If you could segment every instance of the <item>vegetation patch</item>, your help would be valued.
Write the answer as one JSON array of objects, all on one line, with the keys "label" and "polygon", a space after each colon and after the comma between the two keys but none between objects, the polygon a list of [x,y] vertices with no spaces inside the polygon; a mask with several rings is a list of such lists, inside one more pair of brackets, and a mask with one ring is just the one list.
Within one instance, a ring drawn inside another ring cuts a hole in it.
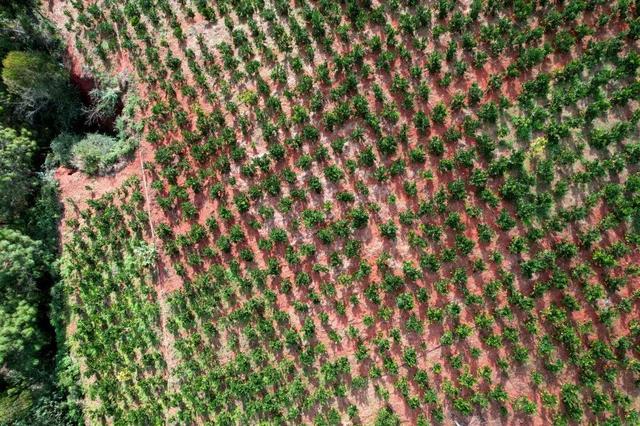
[{"label": "vegetation patch", "polygon": [[[85,422],[128,424],[428,424],[485,422],[551,424],[637,424],[640,420],[638,389],[640,378],[640,146],[639,19],[637,2],[475,0],[467,2],[276,0],[191,1],[145,0],[74,2],[55,0],[43,9],[57,24],[74,64],[105,76],[129,75],[127,87],[104,76],[90,95],[92,107],[81,112],[92,122],[109,119],[124,101],[115,136],[101,136],[59,125],[45,138],[53,150],[48,163],[74,167],[96,176],[57,171],[65,204],[56,310],[66,314],[55,322],[65,355],[58,387],[77,376],[79,387],[67,386],[65,410],[74,413],[71,400],[81,403]],[[21,265],[40,248],[29,221],[4,233]],[[26,161],[35,156],[28,132],[6,132],[6,151]],[[8,309],[8,324],[28,323],[33,316],[29,295],[20,295]],[[137,161],[117,171],[113,162],[139,142]],[[28,187],[37,175],[10,175],[8,181]],[[29,390],[35,403],[35,388],[16,381],[14,389]],[[12,91],[13,111],[19,111],[19,93]],[[19,45],[9,51],[32,52]]]}]

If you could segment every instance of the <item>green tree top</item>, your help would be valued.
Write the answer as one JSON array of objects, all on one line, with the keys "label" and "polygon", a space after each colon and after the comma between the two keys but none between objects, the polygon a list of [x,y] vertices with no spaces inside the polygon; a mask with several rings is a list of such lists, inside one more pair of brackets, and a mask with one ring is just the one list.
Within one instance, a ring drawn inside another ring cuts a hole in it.
[{"label": "green tree top", "polygon": [[3,296],[0,300],[0,365],[5,382],[14,383],[22,380],[26,377],[32,377],[33,370],[38,364],[38,359],[34,354],[39,351],[43,340],[37,324],[37,300],[38,296],[36,282],[43,270],[43,255],[41,243],[21,234],[17,231],[6,228],[0,228],[0,290]]},{"label": "green tree top", "polygon": [[0,127],[0,223],[7,224],[14,222],[29,205],[30,199],[36,183],[36,179],[32,169],[33,165],[32,161],[37,147],[36,143],[30,138],[30,134],[24,130],[19,133],[13,129]]},{"label": "green tree top", "polygon": [[7,228],[0,228],[0,288],[6,300],[10,299],[15,296],[26,297],[30,297],[34,295],[36,290],[35,283],[36,279],[40,277],[43,267],[43,254],[41,242],[33,240],[17,231]]},{"label": "green tree top", "polygon": [[14,101],[17,111],[28,120],[33,120],[37,115],[46,111],[55,112],[58,123],[63,127],[69,124],[80,111],[77,93],[71,85],[68,73],[64,68],[45,53],[32,51],[10,51],[2,61],[2,80],[8,92],[15,97]]}]

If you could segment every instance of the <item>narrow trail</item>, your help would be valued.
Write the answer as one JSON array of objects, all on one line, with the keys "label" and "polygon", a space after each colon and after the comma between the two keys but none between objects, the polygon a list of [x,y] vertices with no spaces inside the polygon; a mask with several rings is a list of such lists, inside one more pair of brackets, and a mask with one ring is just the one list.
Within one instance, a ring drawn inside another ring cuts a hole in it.
[{"label": "narrow trail", "polygon": [[[144,189],[145,203],[145,209],[147,213],[148,217],[148,221],[154,247],[157,247],[157,237],[155,231],[155,226],[153,222],[152,216],[151,205],[151,199],[149,194],[149,190],[147,182],[146,175],[144,168],[144,160],[142,154],[143,147],[141,146],[137,149],[138,159],[140,166],[140,171],[142,183]],[[156,272],[158,272],[157,269],[157,263],[156,266]]]}]

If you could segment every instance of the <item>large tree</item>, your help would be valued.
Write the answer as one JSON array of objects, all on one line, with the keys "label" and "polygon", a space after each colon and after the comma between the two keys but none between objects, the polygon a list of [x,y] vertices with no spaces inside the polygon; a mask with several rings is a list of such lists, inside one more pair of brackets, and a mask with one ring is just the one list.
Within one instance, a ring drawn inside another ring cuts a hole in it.
[{"label": "large tree", "polygon": [[6,88],[7,92],[13,96],[13,102],[18,113],[28,121],[32,121],[39,117],[47,116],[55,120],[60,127],[67,127],[79,113],[80,109],[79,98],[76,91],[71,84],[68,72],[62,65],[55,62],[48,54],[34,51],[10,51],[2,61],[2,81]]},{"label": "large tree", "polygon": [[0,228],[0,292],[4,295],[0,299],[0,366],[1,370],[0,377],[6,382],[10,383],[23,380],[33,376],[34,370],[38,363],[38,358],[34,355],[39,351],[43,340],[37,324],[37,305],[39,296],[36,284],[43,271],[44,254],[41,242],[33,240],[17,231],[7,228]]},{"label": "large tree", "polygon": [[30,137],[29,133],[25,131],[17,132],[13,129],[0,127],[0,223],[7,225],[17,220],[30,203],[33,191],[37,184],[37,180],[33,171],[33,157],[36,151],[37,145]]}]

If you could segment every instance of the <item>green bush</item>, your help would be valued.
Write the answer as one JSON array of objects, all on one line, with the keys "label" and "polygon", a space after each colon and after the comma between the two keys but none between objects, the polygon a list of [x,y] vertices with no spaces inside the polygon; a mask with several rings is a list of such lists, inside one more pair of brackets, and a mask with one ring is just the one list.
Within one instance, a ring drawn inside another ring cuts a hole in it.
[{"label": "green bush", "polygon": [[55,139],[56,147],[52,146],[53,152],[52,151],[53,158],[59,161],[64,165],[64,161],[69,161],[70,165],[91,175],[107,173],[121,159],[132,154],[137,146],[137,141],[131,139],[123,140],[119,140],[109,136],[100,134],[88,134],[83,138],[73,143],[73,136],[66,135],[62,135]]},{"label": "green bush", "polygon": [[51,148],[51,152],[46,161],[46,166],[50,169],[60,165],[70,168],[73,167],[73,158],[72,149],[82,138],[78,135],[67,133],[62,133],[53,139],[50,145]]},{"label": "green bush", "polygon": [[87,121],[90,123],[97,123],[107,121],[113,119],[116,115],[122,92],[118,83],[115,79],[108,79],[102,78],[98,86],[89,92],[92,104],[91,107],[84,111],[87,117]]},{"label": "green bush", "polygon": [[[63,132],[50,142],[51,152],[45,163],[46,168],[50,170],[59,166],[64,166],[70,168],[76,168],[90,174],[103,174],[108,172],[122,159],[133,154],[138,145],[138,138],[144,126],[139,123],[133,123],[132,119],[139,99],[134,96],[129,96],[126,100],[122,113],[115,121],[115,129],[118,135],[114,137],[101,134],[88,134],[84,136]],[[112,99],[108,101],[101,99],[106,105],[99,106],[94,105],[93,111],[88,112],[90,121],[112,119],[118,100]],[[98,107],[100,111],[94,109]]]},{"label": "green bush", "polygon": [[116,140],[109,136],[97,134],[88,134],[85,138],[74,144],[71,149],[73,165],[79,169],[89,174],[96,174],[102,169],[106,168],[106,160],[116,145]]},{"label": "green bush", "polygon": [[376,417],[375,422],[375,426],[395,426],[400,425],[400,419],[397,414],[393,412],[391,408],[387,406],[379,410]]}]

